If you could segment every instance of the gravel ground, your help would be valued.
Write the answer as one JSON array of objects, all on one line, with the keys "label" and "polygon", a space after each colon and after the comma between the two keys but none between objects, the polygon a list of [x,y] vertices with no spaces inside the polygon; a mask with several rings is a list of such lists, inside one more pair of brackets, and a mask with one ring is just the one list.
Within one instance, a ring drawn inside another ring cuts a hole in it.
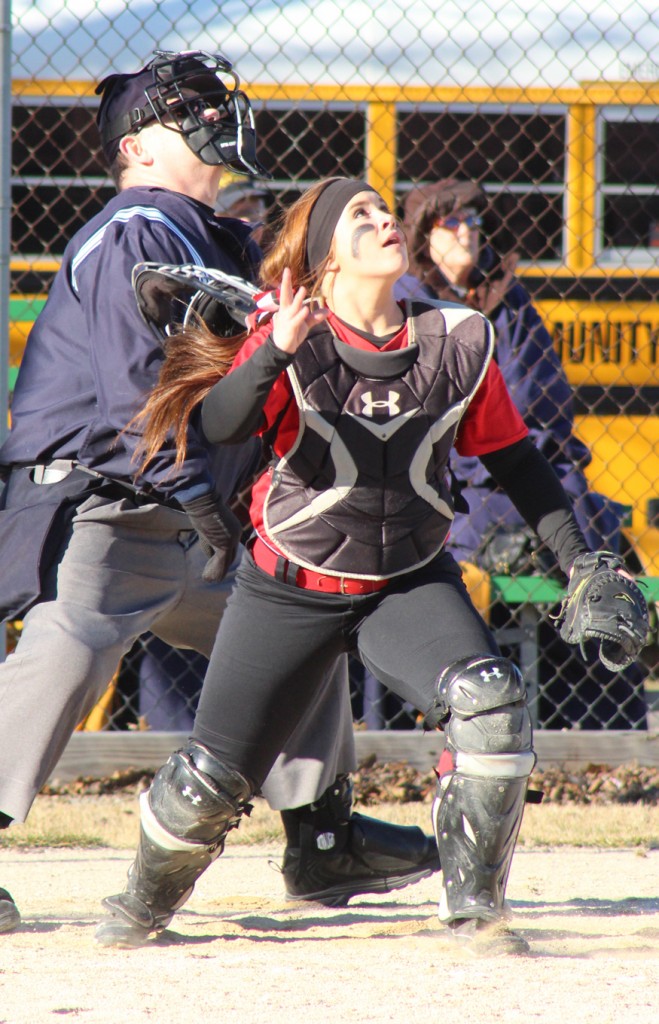
[{"label": "gravel ground", "polygon": [[474,961],[448,947],[436,918],[437,879],[432,878],[394,894],[355,900],[345,909],[285,903],[281,878],[275,868],[282,852],[280,846],[234,846],[202,877],[193,896],[161,939],[138,951],[98,948],[93,938],[101,896],[121,890],[132,853],[121,850],[0,849],[0,877],[19,902],[25,918],[20,930],[0,937],[0,1024],[44,1024],[64,1020],[101,1024],[172,1024],[214,1018],[248,1024],[289,1024],[297,1018],[309,1024],[351,1021],[372,1024],[465,1020],[472,1024],[555,1024],[576,1019],[580,1024],[656,1024],[659,990],[659,851],[517,850],[508,891],[515,915],[515,926],[531,944],[531,956]]}]

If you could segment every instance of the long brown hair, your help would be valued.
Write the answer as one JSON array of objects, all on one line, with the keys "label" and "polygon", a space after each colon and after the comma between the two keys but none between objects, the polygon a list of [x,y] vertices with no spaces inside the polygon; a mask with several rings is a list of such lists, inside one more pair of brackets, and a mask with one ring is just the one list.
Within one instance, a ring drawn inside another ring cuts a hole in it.
[{"label": "long brown hair", "polygon": [[150,393],[142,410],[130,423],[128,429],[135,427],[143,432],[132,459],[139,463],[141,472],[149,464],[161,448],[169,434],[173,433],[176,447],[175,468],[179,468],[185,459],[187,450],[187,433],[191,415],[217,382],[227,373],[246,337],[246,331],[230,338],[217,335],[198,317],[194,322],[169,337],[164,344],[165,359],[161,367],[157,384]]},{"label": "long brown hair", "polygon": [[[186,456],[188,427],[192,413],[214,386],[229,370],[237,353],[247,336],[245,332],[231,338],[216,336],[199,317],[195,322],[170,336],[165,343],[165,359],[160,371],[158,382],[147,398],[144,408],[130,423],[128,429],[135,427],[141,430],[142,436],[133,457],[142,471],[156,455],[169,435],[173,432],[176,448],[175,469],[180,467]],[[260,282],[264,290],[278,288],[285,268],[290,267],[294,289],[304,285],[312,296],[317,295],[329,257],[311,273],[306,263],[307,228],[310,212],[330,179],[323,179],[306,190],[284,213],[274,241],[261,265]]]}]

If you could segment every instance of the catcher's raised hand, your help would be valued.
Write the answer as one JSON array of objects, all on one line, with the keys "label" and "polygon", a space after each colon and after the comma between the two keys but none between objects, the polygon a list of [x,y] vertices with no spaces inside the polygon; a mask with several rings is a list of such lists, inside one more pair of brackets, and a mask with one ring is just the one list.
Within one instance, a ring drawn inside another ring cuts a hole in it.
[{"label": "catcher's raised hand", "polygon": [[283,272],[279,293],[279,307],[273,318],[273,331],[272,338],[275,345],[283,351],[293,354],[305,340],[309,331],[327,318],[327,310],[307,302],[307,290],[303,287],[293,289],[291,270],[287,267]]},{"label": "catcher's raised hand", "polygon": [[641,590],[625,570],[622,560],[612,553],[604,551],[581,555],[576,558],[572,568],[566,596],[556,619],[563,640],[571,644],[579,644],[584,654],[584,643],[591,639],[599,641],[599,658],[610,671],[620,671],[636,660],[648,640],[649,620],[647,604]]}]

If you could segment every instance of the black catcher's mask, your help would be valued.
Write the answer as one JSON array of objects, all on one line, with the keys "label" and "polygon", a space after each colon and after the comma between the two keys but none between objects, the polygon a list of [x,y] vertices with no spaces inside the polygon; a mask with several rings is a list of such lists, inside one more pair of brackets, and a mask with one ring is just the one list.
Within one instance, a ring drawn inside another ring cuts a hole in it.
[{"label": "black catcher's mask", "polygon": [[[181,52],[155,51],[155,57],[140,71],[131,75],[114,74],[107,77],[95,89],[102,97],[97,119],[106,156],[111,163],[117,151],[119,138],[137,132],[155,121],[167,129],[181,133],[190,149],[205,163],[211,165],[224,165],[239,173],[265,177],[270,176],[256,158],[256,134],[252,109],[246,94],[239,89],[240,81],[229,60],[222,55],[198,51]],[[200,116],[209,108],[218,109],[220,117],[216,122],[208,122]]]}]

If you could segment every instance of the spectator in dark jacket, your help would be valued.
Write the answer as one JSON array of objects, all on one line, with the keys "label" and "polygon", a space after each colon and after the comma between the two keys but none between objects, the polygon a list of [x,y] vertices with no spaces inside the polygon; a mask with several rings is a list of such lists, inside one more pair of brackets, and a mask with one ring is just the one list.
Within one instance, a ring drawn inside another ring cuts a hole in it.
[{"label": "spectator in dark jacket", "polygon": [[[621,550],[624,506],[590,489],[585,472],[592,456],[574,432],[573,394],[549,335],[526,289],[515,273],[517,258],[507,232],[482,189],[470,182],[449,179],[412,190],[405,200],[404,221],[411,254],[409,273],[399,283],[399,294],[423,294],[467,304],[488,316],[496,330],[495,359],[535,444],[551,462],[573,504],[577,519],[589,544],[595,549]],[[540,625],[540,646],[538,723],[545,728],[619,729],[647,727],[643,668],[636,663],[622,673],[612,674],[597,659],[584,660],[577,649],[567,647],[545,615]],[[503,551],[517,552],[517,564],[509,564],[510,571],[555,571],[544,551],[530,564],[530,538],[510,500],[496,485],[478,459],[456,456],[451,465],[469,507],[469,515],[456,515],[448,547],[460,561],[492,568]],[[508,608],[497,606],[492,611],[492,625],[504,626],[511,616]]]}]

